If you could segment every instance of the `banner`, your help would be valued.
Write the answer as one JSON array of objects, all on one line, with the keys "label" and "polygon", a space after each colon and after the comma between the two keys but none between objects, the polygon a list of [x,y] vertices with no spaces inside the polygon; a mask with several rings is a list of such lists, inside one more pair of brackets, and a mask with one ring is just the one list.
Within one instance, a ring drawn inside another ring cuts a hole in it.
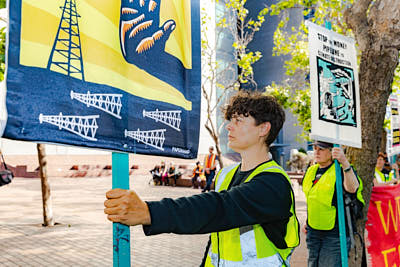
[{"label": "banner", "polygon": [[[58,143],[136,153],[192,158],[197,157],[200,118],[201,80],[200,29],[199,0],[164,1],[160,0],[40,0],[9,0],[9,40],[7,57],[6,106],[8,114],[4,137],[12,139],[40,142]],[[3,106],[2,115],[6,112]]]},{"label": "banner", "polygon": [[356,50],[354,40],[307,21],[306,22],[309,32],[310,83],[311,89],[311,138],[332,143],[361,148],[361,126],[359,92]]},{"label": "banner", "polygon": [[400,262],[400,185],[393,186],[385,186],[373,187],[368,212],[368,219],[366,223],[366,230],[365,234],[366,238],[366,243],[368,266],[377,267],[386,267],[399,266]]},{"label": "banner", "polygon": [[390,156],[395,155],[400,153],[400,122],[399,107],[398,96],[394,94],[391,94],[389,98],[390,111],[391,131],[390,140],[387,141],[390,145],[390,146],[388,150],[388,155]]}]

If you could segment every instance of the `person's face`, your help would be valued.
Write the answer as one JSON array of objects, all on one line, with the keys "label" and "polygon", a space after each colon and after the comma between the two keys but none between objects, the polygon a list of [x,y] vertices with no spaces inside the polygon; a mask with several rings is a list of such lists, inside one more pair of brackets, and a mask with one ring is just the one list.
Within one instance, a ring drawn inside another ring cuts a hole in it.
[{"label": "person's face", "polygon": [[313,146],[315,162],[319,164],[330,164],[332,161],[332,157],[331,150],[328,148],[322,148],[316,145]]},{"label": "person's face", "polygon": [[214,150],[212,149],[214,148],[209,148],[209,153],[212,154]]},{"label": "person's face", "polygon": [[256,120],[251,116],[247,117],[243,115],[234,115],[229,122],[226,127],[228,131],[228,146],[233,150],[239,153],[253,146],[259,145],[264,143],[265,137],[269,130],[261,129],[267,127],[265,126],[266,122],[256,126]]},{"label": "person's face", "polygon": [[377,158],[376,167],[376,168],[380,170],[383,169],[385,162],[384,158],[380,156]]}]

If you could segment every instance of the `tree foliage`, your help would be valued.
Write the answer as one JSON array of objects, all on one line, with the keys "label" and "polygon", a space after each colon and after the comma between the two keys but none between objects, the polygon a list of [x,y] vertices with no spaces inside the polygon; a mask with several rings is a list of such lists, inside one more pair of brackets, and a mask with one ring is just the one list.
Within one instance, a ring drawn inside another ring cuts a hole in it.
[{"label": "tree foliage", "polygon": [[[399,77],[400,25],[397,20],[400,12],[400,2],[391,0],[318,0],[281,0],[271,7],[271,13],[283,17],[277,29],[274,38],[276,55],[284,55],[289,58],[285,63],[285,70],[288,78],[280,84],[274,84],[266,89],[276,95],[282,93],[286,96],[278,98],[284,105],[291,107],[293,112],[299,116],[299,121],[308,132],[310,125],[306,123],[310,120],[310,114],[302,110],[296,109],[300,94],[307,95],[304,91],[310,91],[307,43],[307,29],[302,22],[299,27],[288,29],[288,9],[300,9],[305,17],[309,16],[313,22],[323,26],[325,20],[332,21],[332,30],[356,39],[359,67],[359,80],[362,145],[361,149],[349,148],[346,155],[354,165],[364,184],[363,195],[366,205],[364,212],[364,218],[357,222],[357,230],[363,236],[372,186],[372,182],[376,160],[382,138],[382,132],[388,98],[391,92],[399,89]],[[360,256],[357,261],[351,258],[349,266],[361,266]],[[358,245],[357,250],[358,256],[363,253]]]},{"label": "tree foliage", "polygon": [[[281,0],[276,4],[270,6],[271,14],[281,16],[281,20],[274,34],[274,42],[273,55],[278,56],[287,56],[288,58],[284,63],[285,73],[288,78],[280,83],[275,83],[265,88],[267,92],[275,96],[281,104],[292,111],[297,116],[299,124],[304,128],[303,136],[306,140],[311,129],[311,110],[302,104],[310,104],[309,62],[308,45],[308,30],[305,26],[304,21],[297,27],[288,28],[289,17],[288,11],[292,9],[300,9],[304,17],[319,25],[324,25],[327,20],[332,22],[332,30],[338,33],[354,38],[354,34],[347,24],[344,17],[344,13],[347,7],[351,5],[354,1],[328,0]],[[398,67],[393,82],[393,92],[397,91],[400,85],[400,67]]]},{"label": "tree foliage", "polygon": [[[260,28],[265,21],[265,18],[268,13],[268,7],[263,8],[259,13],[254,16],[250,16],[249,10],[245,7],[247,0],[230,0],[220,1],[216,0],[216,4],[223,4],[225,12],[221,13],[223,15],[216,17],[216,27],[215,42],[207,33],[211,18],[205,9],[202,9],[201,21],[202,29],[202,93],[207,106],[207,115],[205,127],[214,141],[219,158],[221,168],[223,165],[219,141],[220,129],[218,129],[213,119],[218,108],[225,99],[228,91],[238,90],[241,84],[256,84],[253,78],[253,69],[252,65],[262,57],[261,51],[250,51],[247,46],[253,39],[255,34]],[[219,57],[226,59],[221,62],[216,59],[217,48],[229,40],[231,40],[232,49],[226,51],[218,50]]]},{"label": "tree foliage", "polygon": [[[6,28],[4,27],[0,29],[0,80],[1,82],[4,78],[5,66],[5,55],[6,37]],[[6,0],[0,0],[0,9],[5,8],[6,6]],[[2,18],[0,18],[1,20],[5,20]]]}]

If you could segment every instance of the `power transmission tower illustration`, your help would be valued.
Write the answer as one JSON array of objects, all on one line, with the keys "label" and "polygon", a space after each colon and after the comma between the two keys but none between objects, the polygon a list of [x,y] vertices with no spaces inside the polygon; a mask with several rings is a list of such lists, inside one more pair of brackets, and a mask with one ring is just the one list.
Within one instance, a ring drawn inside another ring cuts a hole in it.
[{"label": "power transmission tower illustration", "polygon": [[164,134],[166,130],[167,129],[161,129],[145,131],[141,131],[139,128],[137,131],[129,131],[125,129],[124,133],[125,137],[129,137],[139,142],[141,142],[147,145],[160,150],[164,151],[163,145],[165,140],[165,138]]},{"label": "power transmission tower illustration", "polygon": [[40,114],[39,119],[40,123],[46,122],[53,125],[58,126],[59,130],[64,129],[68,131],[78,135],[86,139],[93,141],[98,141],[95,137],[96,132],[98,128],[97,121],[100,115],[78,116],[66,116],[61,113],[58,115],[46,115]]},{"label": "power transmission tower illustration", "polygon": [[154,111],[149,111],[143,110],[143,117],[148,117],[153,119],[157,122],[159,122],[169,126],[178,131],[180,131],[181,113],[182,112],[178,110],[172,111],[160,111],[157,109]]},{"label": "power transmission tower illustration", "polygon": [[52,48],[47,67],[48,70],[54,71],[73,77],[80,79],[84,82],[84,72],[82,56],[81,44],[78,20],[81,16],[77,13],[76,0],[65,0],[64,6],[60,7],[62,11],[62,15],[54,43]]},{"label": "power transmission tower illustration", "polygon": [[86,94],[82,93],[76,93],[71,90],[70,95],[71,99],[75,99],[82,103],[86,104],[87,107],[91,106],[101,110],[115,117],[121,119],[120,113],[122,106],[121,99],[123,94],[91,94],[89,90]]}]

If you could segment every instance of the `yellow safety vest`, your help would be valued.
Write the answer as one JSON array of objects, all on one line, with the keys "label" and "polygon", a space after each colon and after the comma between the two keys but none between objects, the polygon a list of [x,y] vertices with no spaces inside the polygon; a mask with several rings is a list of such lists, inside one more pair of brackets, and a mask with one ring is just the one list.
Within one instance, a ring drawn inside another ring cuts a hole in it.
[{"label": "yellow safety vest", "polygon": [[[294,196],[292,192],[291,196],[292,204],[290,210],[292,214],[287,224],[287,230],[285,240],[288,248],[284,249],[279,249],[269,240],[260,224],[251,225],[219,232],[211,233],[211,245],[209,249],[206,261],[205,266],[218,266],[218,261],[221,266],[289,266],[289,262],[292,251],[299,243],[299,225],[294,208]],[[239,164],[221,169],[217,175],[215,184],[217,193],[227,189],[239,165]],[[245,183],[249,181],[258,174],[265,172],[279,173],[285,176],[290,184],[290,179],[283,169],[274,161],[269,161],[259,166],[246,178]]]},{"label": "yellow safety vest", "polygon": [[375,169],[375,176],[376,180],[380,183],[382,183],[390,181],[394,178],[394,173],[392,172],[391,171],[389,175],[387,175],[383,174],[383,173],[376,168]]},{"label": "yellow safety vest", "polygon": [[[303,190],[305,194],[307,202],[307,222],[310,227],[317,230],[330,230],[334,228],[336,217],[336,207],[332,205],[332,200],[335,192],[336,180],[335,166],[333,163],[331,166],[321,177],[317,183],[313,186],[313,180],[315,179],[319,164],[314,165],[309,167],[303,180]],[[359,183],[359,187],[357,191],[357,199],[364,204],[364,201],[362,197],[362,191],[363,187],[361,179],[357,176]]]}]

